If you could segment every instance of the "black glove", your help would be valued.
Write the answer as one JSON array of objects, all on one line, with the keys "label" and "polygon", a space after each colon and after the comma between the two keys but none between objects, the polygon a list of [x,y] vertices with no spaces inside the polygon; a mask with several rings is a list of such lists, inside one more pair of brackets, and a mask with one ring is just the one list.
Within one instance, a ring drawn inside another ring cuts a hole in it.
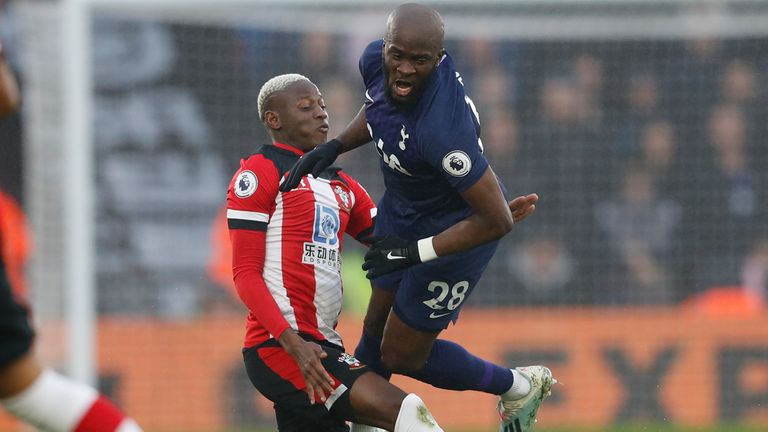
[{"label": "black glove", "polygon": [[385,236],[371,237],[363,241],[372,244],[365,256],[365,261],[361,268],[367,271],[366,276],[369,279],[374,279],[386,274],[412,266],[421,262],[416,241],[408,241],[392,236]]},{"label": "black glove", "polygon": [[335,139],[317,146],[312,150],[304,154],[292,167],[285,181],[279,186],[279,190],[283,192],[287,192],[297,187],[304,176],[310,173],[315,177],[319,177],[320,173],[332,164],[341,152],[342,143]]}]

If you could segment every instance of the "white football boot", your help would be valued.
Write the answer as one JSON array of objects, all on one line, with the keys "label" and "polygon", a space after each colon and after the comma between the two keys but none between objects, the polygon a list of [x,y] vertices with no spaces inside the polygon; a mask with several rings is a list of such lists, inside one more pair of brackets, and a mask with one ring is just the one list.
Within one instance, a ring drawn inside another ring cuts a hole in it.
[{"label": "white football boot", "polygon": [[551,395],[551,386],[557,382],[553,377],[551,372],[547,367],[541,366],[529,366],[527,367],[519,367],[515,369],[519,374],[529,381],[531,385],[531,389],[529,393],[521,398],[513,400],[500,400],[498,404],[498,411],[502,421],[500,429],[500,432],[528,432],[532,430],[536,422],[536,418],[538,410],[543,400]]}]

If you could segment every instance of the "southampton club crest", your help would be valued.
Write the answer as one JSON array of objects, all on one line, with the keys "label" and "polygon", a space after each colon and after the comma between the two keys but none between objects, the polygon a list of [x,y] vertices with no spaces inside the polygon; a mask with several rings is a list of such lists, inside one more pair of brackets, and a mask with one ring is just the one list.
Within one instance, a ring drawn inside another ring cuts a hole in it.
[{"label": "southampton club crest", "polygon": [[341,363],[346,363],[349,367],[350,370],[355,370],[366,366],[353,356],[347,353],[342,353],[337,360]]},{"label": "southampton club crest", "polygon": [[347,211],[351,210],[351,205],[349,193],[342,187],[338,185],[334,185],[334,192],[338,197],[340,201],[343,208]]},{"label": "southampton club crest", "polygon": [[443,168],[446,172],[455,177],[462,177],[468,174],[471,168],[471,161],[467,154],[462,151],[457,150],[445,155],[442,161]]},{"label": "southampton club crest", "polygon": [[247,170],[241,172],[237,177],[233,185],[236,196],[241,198],[245,198],[250,196],[256,191],[258,184],[258,179],[252,171]]}]

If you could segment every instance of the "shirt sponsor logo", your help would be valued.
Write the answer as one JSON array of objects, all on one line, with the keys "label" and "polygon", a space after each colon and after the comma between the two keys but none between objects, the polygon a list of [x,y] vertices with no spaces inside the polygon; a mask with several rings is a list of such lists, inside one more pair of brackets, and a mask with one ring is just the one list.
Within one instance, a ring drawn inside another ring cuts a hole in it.
[{"label": "shirt sponsor logo", "polygon": [[238,175],[234,183],[234,189],[235,195],[241,198],[245,198],[251,196],[256,190],[258,186],[258,180],[254,173],[249,170],[240,172]]},{"label": "shirt sponsor logo", "polygon": [[340,271],[341,263],[341,255],[338,249],[328,247],[323,245],[307,242],[304,243],[302,258],[302,263],[326,267],[333,270]]},{"label": "shirt sponsor logo", "polygon": [[442,163],[443,168],[446,172],[455,177],[462,177],[468,174],[471,168],[471,161],[467,154],[462,151],[454,151],[444,156]]},{"label": "shirt sponsor logo", "polygon": [[336,245],[338,241],[338,235],[340,224],[338,213],[338,210],[322,204],[315,204],[315,218],[313,232],[313,242],[321,244],[326,244],[332,246]]}]

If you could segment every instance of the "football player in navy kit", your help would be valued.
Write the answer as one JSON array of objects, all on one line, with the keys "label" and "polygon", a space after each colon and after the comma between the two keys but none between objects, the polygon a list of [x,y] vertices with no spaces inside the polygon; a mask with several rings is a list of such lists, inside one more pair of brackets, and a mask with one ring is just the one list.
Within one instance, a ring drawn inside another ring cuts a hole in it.
[{"label": "football player in navy kit", "polygon": [[365,106],[337,138],[314,148],[297,162],[281,188],[290,191],[307,172],[316,175],[332,163],[339,154],[372,141],[378,151],[386,189],[379,203],[372,245],[366,255],[363,267],[374,286],[356,356],[387,378],[391,372],[405,374],[443,389],[474,390],[500,395],[499,408],[503,429],[519,431],[532,429],[539,406],[555,382],[548,368],[541,366],[508,369],[476,357],[457,344],[436,338],[451,322],[455,322],[464,303],[473,290],[496,249],[497,241],[534,210],[538,197],[533,194],[506,201],[504,190],[483,154],[478,116],[474,104],[464,91],[462,79],[443,47],[444,23],[435,9],[411,3],[399,6],[388,18],[384,39],[370,43],[360,58],[359,68],[365,84]]}]

